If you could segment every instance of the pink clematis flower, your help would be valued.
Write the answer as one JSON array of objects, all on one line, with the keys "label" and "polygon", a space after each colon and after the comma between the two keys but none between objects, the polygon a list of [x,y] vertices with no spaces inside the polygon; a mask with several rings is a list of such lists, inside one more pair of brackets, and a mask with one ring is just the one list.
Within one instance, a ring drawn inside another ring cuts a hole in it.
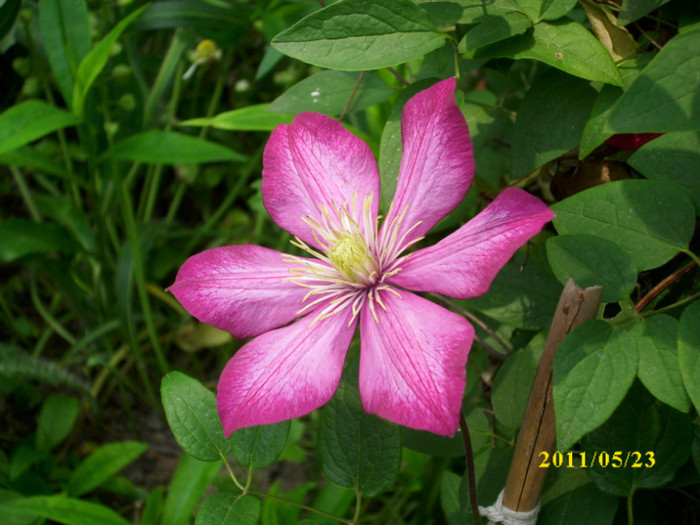
[{"label": "pink clematis flower", "polygon": [[217,406],[226,436],[243,427],[272,423],[305,415],[329,401],[339,385],[346,354],[359,321],[361,342],[359,384],[363,410],[399,424],[451,436],[457,429],[466,376],[466,362],[474,334],[473,327],[462,317],[409,291],[434,292],[457,298],[469,298],[485,293],[498,270],[554,215],[540,200],[519,189],[510,187],[468,223],[432,247],[406,252],[462,200],[474,176],[472,145],[467,125],[454,100],[455,79],[447,79],[413,96],[404,107],[402,119],[403,154],[395,197],[386,218],[378,225],[379,176],[370,147],[335,120],[321,114],[302,113],[289,125],[277,126],[264,150],[262,190],[264,205],[277,224],[297,237],[293,243],[315,258],[290,255],[250,244],[209,249],[186,260],[170,290],[189,312],[198,319],[228,331],[238,338],[255,337],[238,351],[227,364],[218,383]]}]

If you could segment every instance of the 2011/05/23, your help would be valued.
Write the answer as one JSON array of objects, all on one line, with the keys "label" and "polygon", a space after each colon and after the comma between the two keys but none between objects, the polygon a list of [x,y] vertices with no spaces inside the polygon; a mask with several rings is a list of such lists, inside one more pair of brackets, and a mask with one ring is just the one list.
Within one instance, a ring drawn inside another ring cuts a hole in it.
[{"label": "2011/05/23", "polygon": [[603,468],[652,468],[656,463],[655,456],[653,451],[642,452],[638,451],[626,451],[628,452],[617,451],[610,453],[606,451],[596,451],[591,455],[585,452],[568,451],[564,453],[557,451],[550,453],[546,451],[542,451],[537,455],[542,459],[538,468],[590,468],[597,464]]}]

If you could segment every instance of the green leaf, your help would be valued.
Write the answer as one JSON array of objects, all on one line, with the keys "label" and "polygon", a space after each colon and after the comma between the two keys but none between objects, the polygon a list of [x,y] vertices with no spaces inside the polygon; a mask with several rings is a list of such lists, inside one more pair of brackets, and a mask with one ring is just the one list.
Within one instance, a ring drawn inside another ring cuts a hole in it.
[{"label": "green leaf", "polygon": [[[365,413],[361,405],[358,390],[346,375],[333,398],[322,410],[317,446],[324,472],[331,480],[343,486],[354,488],[367,496],[374,496],[391,486],[397,477],[401,461],[401,433],[399,427],[375,416]],[[358,375],[350,373],[350,378]]]},{"label": "green leaf", "polygon": [[236,6],[227,5],[222,2],[215,4],[206,0],[168,0],[168,1],[149,4],[145,12],[131,25],[134,30],[150,30],[176,28],[193,27],[199,29],[205,37],[209,31],[226,32],[228,36],[238,34],[250,28],[250,10],[247,5]]},{"label": "green leaf", "polygon": [[495,417],[502,424],[512,431],[517,430],[522,424],[536,372],[546,339],[546,334],[542,331],[532,339],[526,348],[517,351],[506,360],[499,370],[493,382],[491,399]]},{"label": "green leaf", "polygon": [[635,21],[668,2],[670,0],[624,0],[618,16],[618,26],[625,26]]},{"label": "green leaf", "polygon": [[[269,498],[264,499],[262,512],[261,523],[267,525],[298,525],[299,519],[299,515],[302,510],[300,506],[306,498],[307,493],[316,487],[316,482],[309,482],[299,485],[288,491],[284,492],[279,489],[280,481],[278,478],[272,485],[268,491]],[[281,499],[273,499],[276,497]]]},{"label": "green leaf", "polygon": [[[569,491],[543,505],[537,520],[537,525],[608,525],[612,524],[618,507],[618,498],[604,494],[589,480],[588,482]],[[561,472],[590,479],[584,470],[576,469],[566,469]]]},{"label": "green leaf", "polygon": [[30,254],[46,253],[56,251],[67,254],[75,253],[77,246],[65,229],[58,224],[44,223],[38,223],[22,218],[12,218],[0,223],[0,262],[12,262]]},{"label": "green leaf", "polygon": [[118,142],[103,154],[103,158],[157,164],[171,164],[200,163],[222,161],[243,161],[246,157],[221,145],[198,138],[170,131],[152,130],[132,135]]},{"label": "green leaf", "polygon": [[98,523],[102,525],[126,525],[130,523],[110,509],[98,504],[57,495],[55,496],[37,496],[0,501],[0,511],[5,512],[6,509],[13,511],[22,511],[66,525],[94,525]]},{"label": "green leaf", "polygon": [[559,347],[555,356],[553,372],[553,395],[556,417],[557,449],[563,452],[569,450],[580,438],[606,421],[623,399],[633,381],[637,371],[636,339],[639,335],[639,330],[626,332],[621,329],[614,329],[606,322],[593,320],[584,323],[569,333]]},{"label": "green leaf", "polygon": [[387,100],[394,92],[394,88],[388,86],[375,72],[366,72],[358,84],[359,73],[340,71],[322,71],[303,80],[291,87],[271,104],[268,110],[274,113],[296,114],[306,111],[320,112],[329,115],[340,115],[348,102],[352,97],[352,101],[346,113],[358,111]]},{"label": "green leaf", "polygon": [[440,498],[441,506],[447,521],[447,525],[462,525],[468,522],[470,519],[468,510],[464,508],[463,502],[468,499],[468,495],[461,494],[462,480],[460,476],[446,469],[442,476],[440,486]]},{"label": "green leaf", "polygon": [[[692,425],[690,416],[680,413],[655,399],[636,381],[620,406],[605,424],[582,440],[582,449],[586,454],[587,462],[592,463],[593,453],[599,457],[588,471],[598,488],[611,495],[627,497],[640,488],[655,488],[663,486],[672,479],[677,469],[689,459],[692,439]],[[611,468],[610,463],[604,468],[600,463],[600,455],[605,451],[611,456],[616,451],[622,452],[623,468]]]},{"label": "green leaf", "polygon": [[634,152],[628,160],[629,164],[649,179],[657,180],[678,185],[693,202],[696,209],[696,214],[700,214],[700,179],[695,171],[700,164],[700,133],[694,132],[676,132],[665,134],[646,144]]},{"label": "green leaf", "polygon": [[616,302],[630,295],[636,285],[637,277],[637,271],[631,258],[625,251],[616,244],[606,239],[590,235],[563,235],[548,239],[546,246],[549,264],[560,283],[565,284],[571,277],[582,288],[598,285],[603,286],[602,297],[602,302]]},{"label": "green leaf", "polygon": [[0,4],[0,41],[6,36],[13,27],[21,6],[21,0],[7,0],[2,4]]},{"label": "green leaf", "polygon": [[639,359],[638,376],[647,389],[659,400],[682,412],[687,412],[690,407],[689,400],[684,388],[679,361],[677,344],[678,336],[678,322],[672,317],[665,315],[656,315],[645,320],[645,335],[638,339],[638,347]]},{"label": "green leaf", "polygon": [[625,250],[631,257],[639,271],[658,267],[672,258],[681,250],[686,250],[693,233],[695,222],[693,205],[687,197],[675,187],[653,181],[639,180],[626,180],[606,184],[591,188],[568,198],[552,206],[555,216],[553,223],[559,234],[590,234],[612,241]]},{"label": "green leaf", "polygon": [[446,44],[444,37],[433,24],[428,14],[409,0],[342,0],[309,15],[275,37],[272,42],[273,46],[284,54],[311,64],[332,69],[354,71],[378,69],[397,65],[419,57]]},{"label": "green leaf", "polygon": [[80,412],[80,404],[77,398],[57,395],[50,395],[43,403],[39,416],[36,432],[36,448],[44,452],[48,452],[63,441],[71,431]]},{"label": "green leaf", "polygon": [[95,79],[105,66],[109,58],[111,49],[117,40],[130,23],[140,15],[148,7],[145,5],[134,11],[124,18],[83,58],[78,67],[73,90],[72,103],[72,110],[77,116],[82,116],[83,112],[83,104],[86,96],[91,86]]},{"label": "green leaf", "polygon": [[677,35],[669,41],[644,69],[639,76],[626,91],[612,110],[608,122],[608,130],[615,133],[636,132],[663,132],[700,130],[700,85],[697,81],[696,73],[700,68],[700,29],[694,29]]},{"label": "green leaf", "polygon": [[0,155],[0,164],[3,165],[24,168],[34,172],[38,172],[49,175],[54,175],[59,177],[79,184],[82,182],[76,176],[69,174],[64,166],[59,164],[37,149],[29,146],[23,146]]},{"label": "green leaf", "polygon": [[28,100],[11,107],[0,115],[0,154],[14,150],[46,135],[56,130],[77,124],[81,121],[73,115],[44,102],[37,100]]},{"label": "green leaf", "polygon": [[211,496],[204,500],[201,505],[196,516],[195,525],[255,525],[258,521],[260,515],[261,507],[260,501],[253,496],[229,493],[219,493]]},{"label": "green leaf", "polygon": [[511,154],[513,178],[521,177],[550,161],[564,154],[579,143],[585,125],[597,95],[588,83],[553,69],[547,72],[535,82],[531,89],[527,91],[518,113],[513,134]]},{"label": "green leaf", "polygon": [[529,255],[519,252],[506,264],[493,281],[487,293],[479,297],[459,302],[469,309],[474,309],[500,322],[518,328],[538,330],[548,326],[559,299],[562,287],[552,274],[543,256],[531,249]]},{"label": "green leaf", "polygon": [[195,510],[210,484],[217,475],[222,467],[221,461],[213,462],[201,462],[184,452],[169,485],[162,518],[160,523],[171,525],[189,525]]},{"label": "green leaf", "polygon": [[540,13],[540,18],[546,20],[556,20],[568,14],[576,4],[576,0],[543,0],[541,4]]},{"label": "green leaf", "polygon": [[161,395],[168,423],[177,441],[189,455],[203,461],[218,461],[230,453],[231,445],[229,441],[224,439],[222,425],[217,412],[215,395],[196,380],[180,372],[174,371],[163,377],[161,384]]},{"label": "green leaf", "polygon": [[678,334],[678,356],[682,378],[688,394],[698,412],[700,412],[700,323],[697,322],[700,317],[700,302],[696,301],[685,309],[681,316]]},{"label": "green leaf", "polygon": [[261,468],[270,465],[278,458],[286,443],[290,425],[288,420],[275,424],[258,426],[239,429],[231,435],[232,450],[238,461],[247,468]]},{"label": "green leaf", "polygon": [[469,31],[466,34],[459,43],[458,50],[461,53],[469,52],[484,46],[503,40],[512,36],[522,34],[533,25],[530,19],[523,14],[518,12],[511,12],[499,16],[493,15],[487,15],[481,18],[477,19],[478,25]]},{"label": "green leaf", "polygon": [[187,120],[179,123],[180,126],[210,126],[219,129],[241,131],[271,131],[280,124],[288,124],[292,122],[293,116],[285,114],[273,113],[269,111],[270,104],[259,104],[221,113],[210,118],[200,118]]},{"label": "green leaf", "polygon": [[78,465],[71,475],[68,482],[68,493],[72,496],[80,496],[92,490],[100,485],[138,457],[149,448],[147,444],[127,441],[104,445],[99,448]]},{"label": "green leaf", "polygon": [[64,101],[69,106],[72,102],[74,83],[74,73],[82,60],[90,51],[92,43],[88,9],[85,0],[66,1],[62,0],[39,0],[39,20],[44,50]]},{"label": "green leaf", "polygon": [[582,25],[569,19],[555,22],[542,22],[535,24],[533,31],[477,50],[474,58],[496,58],[501,57],[519,59],[535,59],[550,65],[572,75],[586,79],[621,86],[622,82],[619,72],[610,55],[600,42]]},{"label": "green leaf", "polygon": [[138,525],[160,525],[160,517],[162,513],[164,500],[163,494],[164,490],[162,486],[159,486],[152,490],[146,499],[141,516],[141,519]]}]

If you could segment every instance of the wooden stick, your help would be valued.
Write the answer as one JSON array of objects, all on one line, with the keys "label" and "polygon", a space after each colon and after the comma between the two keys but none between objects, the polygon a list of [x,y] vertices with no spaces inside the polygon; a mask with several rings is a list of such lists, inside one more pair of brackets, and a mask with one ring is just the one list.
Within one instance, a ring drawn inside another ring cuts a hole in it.
[{"label": "wooden stick", "polygon": [[590,287],[583,290],[570,279],[561,294],[535,378],[522,426],[518,436],[514,454],[504,491],[503,505],[513,511],[526,512],[534,509],[538,504],[548,469],[539,468],[542,459],[539,455],[543,450],[551,455],[556,445],[556,428],[552,392],[552,371],[555,352],[563,339],[572,329],[587,320],[595,318],[601,301],[602,287],[598,286]]}]

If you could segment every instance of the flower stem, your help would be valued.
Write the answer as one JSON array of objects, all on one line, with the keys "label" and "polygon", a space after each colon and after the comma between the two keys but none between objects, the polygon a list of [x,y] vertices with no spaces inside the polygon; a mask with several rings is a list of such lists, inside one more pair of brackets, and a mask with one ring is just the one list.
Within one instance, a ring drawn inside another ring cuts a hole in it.
[{"label": "flower stem", "polygon": [[474,461],[472,445],[466,420],[463,414],[460,412],[460,430],[461,430],[464,443],[468,482],[469,496],[472,513],[475,525],[481,525],[481,518],[478,507],[474,466]]},{"label": "flower stem", "polygon": [[[243,494],[252,493],[247,485],[243,486],[236,477],[226,456],[220,453],[220,456],[223,461],[226,468],[228,472],[230,477],[236,486]],[[249,478],[250,481],[250,475]]]},{"label": "flower stem", "polygon": [[358,523],[360,517],[361,509],[362,497],[360,492],[356,487],[355,492],[356,497],[355,500],[356,504],[355,505],[355,510],[353,518],[352,523]]}]

